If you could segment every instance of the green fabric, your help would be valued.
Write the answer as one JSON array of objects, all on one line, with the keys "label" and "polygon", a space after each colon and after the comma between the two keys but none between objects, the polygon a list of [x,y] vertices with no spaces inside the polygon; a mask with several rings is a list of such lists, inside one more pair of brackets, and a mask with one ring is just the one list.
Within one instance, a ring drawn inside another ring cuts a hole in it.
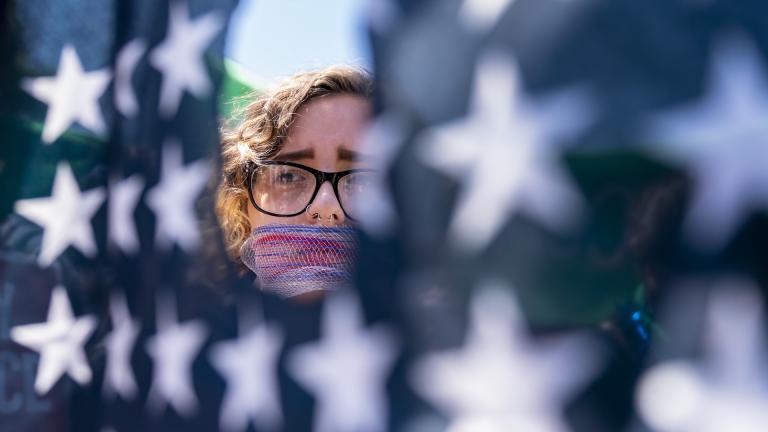
[{"label": "green fabric", "polygon": [[219,96],[219,108],[221,116],[228,121],[234,119],[238,112],[249,100],[246,96],[258,91],[264,87],[263,83],[251,73],[242,66],[231,60],[228,59],[224,61],[225,72]]}]

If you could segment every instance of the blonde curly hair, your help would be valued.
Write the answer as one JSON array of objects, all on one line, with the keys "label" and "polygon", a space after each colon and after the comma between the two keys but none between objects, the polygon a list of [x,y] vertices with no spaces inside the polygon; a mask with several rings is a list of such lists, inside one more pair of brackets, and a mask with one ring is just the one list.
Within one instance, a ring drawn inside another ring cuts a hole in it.
[{"label": "blonde curly hair", "polygon": [[280,150],[297,112],[311,100],[329,95],[342,94],[358,95],[370,100],[373,92],[373,82],[368,72],[361,68],[350,66],[333,66],[319,70],[297,73],[264,92],[258,92],[248,97],[254,99],[242,110],[240,123],[230,128],[226,126],[223,131],[222,160],[222,178],[216,195],[216,211],[229,255],[240,264],[240,248],[250,234],[251,228],[247,214],[249,201],[246,180],[246,168],[248,164],[273,158]]}]

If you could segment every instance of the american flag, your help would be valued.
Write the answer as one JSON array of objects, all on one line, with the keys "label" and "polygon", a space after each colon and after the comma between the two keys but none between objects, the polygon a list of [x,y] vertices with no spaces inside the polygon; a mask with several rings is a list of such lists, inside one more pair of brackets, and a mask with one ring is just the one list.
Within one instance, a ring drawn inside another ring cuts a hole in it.
[{"label": "american flag", "polygon": [[366,3],[376,82],[375,115],[363,145],[377,157],[387,180],[367,204],[358,231],[360,246],[354,289],[338,290],[319,303],[299,305],[264,294],[229,261],[212,206],[220,169],[220,128],[231,115],[221,102],[245,91],[223,57],[228,21],[238,3],[233,0],[4,0],[0,10],[0,431],[157,431],[180,430],[365,432],[461,431],[582,432],[763,431],[768,423],[764,310],[768,195],[768,6],[750,0],[476,0],[438,1],[372,0]]}]

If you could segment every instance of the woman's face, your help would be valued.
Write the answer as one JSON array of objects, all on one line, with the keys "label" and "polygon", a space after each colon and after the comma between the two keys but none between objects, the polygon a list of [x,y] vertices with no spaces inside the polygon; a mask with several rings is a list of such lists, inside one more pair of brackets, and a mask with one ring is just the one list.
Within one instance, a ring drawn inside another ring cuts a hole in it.
[{"label": "woman's face", "polygon": [[[273,160],[295,162],[321,171],[334,172],[357,168],[365,168],[369,161],[358,152],[361,138],[371,113],[370,103],[361,96],[341,94],[327,96],[312,100],[300,108],[281,149]],[[330,182],[324,182],[306,211],[298,215],[289,217],[272,216],[257,210],[249,201],[248,216],[252,228],[270,224],[292,224],[336,226],[349,224]]]}]

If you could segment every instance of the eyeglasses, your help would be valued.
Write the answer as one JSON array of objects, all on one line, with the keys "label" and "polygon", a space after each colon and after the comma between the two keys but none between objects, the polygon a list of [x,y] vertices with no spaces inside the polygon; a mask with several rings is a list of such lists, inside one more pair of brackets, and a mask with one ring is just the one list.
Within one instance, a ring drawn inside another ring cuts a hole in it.
[{"label": "eyeglasses", "polygon": [[336,197],[346,217],[356,220],[359,215],[359,199],[374,188],[380,177],[380,172],[370,169],[355,169],[336,172],[326,172],[296,163],[280,161],[262,161],[257,164],[249,164],[246,168],[246,179],[250,201],[256,209],[266,214],[281,217],[296,216],[304,212],[314,199],[323,183],[327,181],[331,183]]}]

